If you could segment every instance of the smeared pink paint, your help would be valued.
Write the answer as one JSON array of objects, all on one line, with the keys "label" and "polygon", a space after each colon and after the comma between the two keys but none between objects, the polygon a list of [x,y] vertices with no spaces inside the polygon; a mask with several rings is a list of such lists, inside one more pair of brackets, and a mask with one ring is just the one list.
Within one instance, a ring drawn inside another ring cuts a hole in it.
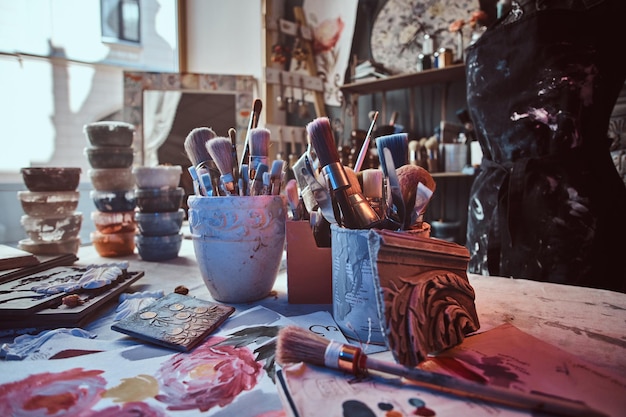
[{"label": "smeared pink paint", "polygon": [[118,405],[106,408],[102,410],[92,412],[84,416],[87,417],[139,417],[137,416],[146,417],[166,417],[167,413],[163,410],[152,407],[148,404],[143,402],[130,402],[122,405]]},{"label": "smeared pink paint", "polygon": [[257,384],[262,372],[262,365],[255,361],[252,351],[246,347],[222,346],[216,346],[208,341],[190,352],[177,354],[163,364],[155,376],[160,383],[162,393],[155,397],[158,401],[168,404],[167,410],[183,410],[198,409],[202,411],[206,411],[216,406],[224,407],[232,402],[242,391],[252,389]]},{"label": "smeared pink paint", "polygon": [[97,370],[86,371],[81,368],[76,368],[58,373],[45,373],[35,374],[16,382],[0,385],[0,415],[4,416],[23,415],[35,415],[51,417],[77,415],[79,411],[89,409],[99,401],[101,393],[105,390],[106,380],[99,375],[105,371]]}]

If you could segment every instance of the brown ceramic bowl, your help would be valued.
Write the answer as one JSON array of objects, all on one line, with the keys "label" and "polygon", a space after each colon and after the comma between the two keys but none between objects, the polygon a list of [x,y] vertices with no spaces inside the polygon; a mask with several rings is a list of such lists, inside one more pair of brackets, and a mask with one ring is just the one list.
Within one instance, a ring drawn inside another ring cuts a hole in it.
[{"label": "brown ceramic bowl", "polygon": [[80,180],[81,168],[77,167],[26,167],[21,169],[22,178],[28,190],[37,192],[44,191],[73,191],[77,189]]},{"label": "brown ceramic bowl", "polygon": [[135,130],[134,125],[128,123],[117,121],[100,121],[87,124],[83,129],[87,139],[90,144],[95,147],[128,147],[132,146]]},{"label": "brown ceramic bowl", "polygon": [[104,168],[100,169],[94,168],[88,170],[88,175],[95,190],[102,191],[120,191],[133,189],[135,185],[135,179],[132,170],[129,166],[128,168]]},{"label": "brown ceramic bowl", "polygon": [[128,168],[132,166],[134,155],[134,150],[130,147],[116,147],[111,146],[107,147],[87,147],[84,151],[92,168]]},{"label": "brown ceramic bowl", "polygon": [[135,211],[113,212],[109,212],[93,211],[91,214],[91,218],[97,230],[103,234],[122,233],[133,232],[136,230]]},{"label": "brown ceramic bowl", "polygon": [[161,189],[135,189],[135,195],[137,208],[142,212],[171,212],[178,211],[182,203],[184,195],[184,187],[175,187],[177,188]]},{"label": "brown ceramic bowl", "polygon": [[33,191],[18,191],[18,196],[25,214],[32,216],[46,218],[57,218],[67,216],[73,213],[76,209],[78,205],[80,195],[79,191],[31,192]]},{"label": "brown ceramic bowl", "polygon": [[71,239],[49,242],[35,242],[30,239],[23,239],[18,242],[18,248],[36,255],[53,255],[66,254],[70,253],[76,255],[80,246],[80,237],[70,238]]},{"label": "brown ceramic bowl", "polygon": [[104,234],[98,231],[90,232],[90,238],[94,247],[100,256],[105,257],[114,257],[130,255],[134,254],[135,248],[135,232]]}]

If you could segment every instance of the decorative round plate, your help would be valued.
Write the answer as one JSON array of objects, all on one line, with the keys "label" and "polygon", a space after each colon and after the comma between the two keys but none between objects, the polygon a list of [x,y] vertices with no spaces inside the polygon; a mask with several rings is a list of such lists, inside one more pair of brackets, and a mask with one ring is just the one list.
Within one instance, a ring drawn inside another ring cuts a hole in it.
[{"label": "decorative round plate", "polygon": [[[433,37],[435,50],[441,47],[451,48],[456,54],[457,34],[448,30],[450,24],[457,20],[462,19],[468,21],[472,12],[480,8],[478,0],[388,0],[378,14],[372,27],[371,44],[372,57],[375,61],[380,63],[395,74],[411,72],[416,72],[418,56],[422,51],[422,46],[424,34],[428,34]],[[466,27],[464,45],[468,44],[470,36]]]}]

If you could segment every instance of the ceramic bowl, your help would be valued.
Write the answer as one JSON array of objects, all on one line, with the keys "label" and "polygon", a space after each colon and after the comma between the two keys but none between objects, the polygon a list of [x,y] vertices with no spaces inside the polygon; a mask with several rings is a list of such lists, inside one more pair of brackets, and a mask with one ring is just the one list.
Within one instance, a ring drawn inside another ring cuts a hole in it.
[{"label": "ceramic bowl", "polygon": [[131,166],[127,168],[93,168],[88,170],[88,175],[95,190],[104,191],[119,191],[132,189],[135,185],[135,180]]},{"label": "ceramic bowl", "polygon": [[138,252],[142,259],[146,261],[162,261],[172,259],[177,257],[181,247],[183,237],[182,233],[176,233],[176,234],[157,236],[146,236],[138,233],[135,237],[135,244]]},{"label": "ceramic bowl", "polygon": [[133,190],[119,191],[105,191],[91,190],[90,195],[97,210],[104,212],[125,212],[134,210],[136,206],[135,196]]},{"label": "ceramic bowl", "polygon": [[21,172],[24,183],[29,191],[75,191],[79,185],[81,168],[75,167],[29,167],[27,168],[21,168]]},{"label": "ceramic bowl", "polygon": [[114,147],[110,146],[108,147],[88,147],[84,149],[84,151],[92,168],[128,168],[132,166],[134,155],[134,150],[130,147]]},{"label": "ceramic bowl", "polygon": [[89,143],[95,147],[130,147],[133,142],[135,131],[134,125],[128,123],[117,121],[100,121],[87,124],[84,126],[83,130]]},{"label": "ceramic bowl", "polygon": [[22,227],[30,239],[34,242],[47,242],[64,241],[69,239],[78,237],[81,228],[83,216],[81,212],[75,212],[69,216],[57,218],[47,218],[35,217],[27,215],[23,215],[20,220]]},{"label": "ceramic bowl", "polygon": [[30,239],[23,239],[18,242],[18,248],[36,255],[53,255],[66,254],[70,253],[76,255],[79,249],[81,242],[79,237],[50,242],[35,242]]},{"label": "ceramic bowl", "polygon": [[104,234],[96,230],[96,231],[90,233],[90,239],[94,247],[100,256],[105,257],[114,257],[125,256],[134,254],[135,248],[135,232]]},{"label": "ceramic bowl", "polygon": [[173,188],[178,187],[182,173],[182,167],[179,165],[159,165],[148,167],[149,166],[134,167],[132,171],[135,178],[136,187],[144,189]]},{"label": "ceramic bowl", "polygon": [[80,191],[64,191],[44,192],[18,191],[18,196],[24,213],[31,216],[47,218],[57,218],[69,215],[75,211],[78,205],[80,195]]},{"label": "ceramic bowl", "polygon": [[135,212],[134,218],[140,233],[145,236],[159,236],[176,234],[180,231],[184,219],[185,213],[184,209],[180,208],[178,211],[164,212]]},{"label": "ceramic bowl", "polygon": [[178,211],[181,206],[184,195],[184,188],[180,187],[168,189],[135,189],[135,195],[137,207],[141,212],[169,212]]},{"label": "ceramic bowl", "polygon": [[136,231],[136,223],[134,219],[135,211],[113,212],[92,211],[91,214],[91,218],[96,228],[96,230],[104,234],[123,233],[133,232]]}]

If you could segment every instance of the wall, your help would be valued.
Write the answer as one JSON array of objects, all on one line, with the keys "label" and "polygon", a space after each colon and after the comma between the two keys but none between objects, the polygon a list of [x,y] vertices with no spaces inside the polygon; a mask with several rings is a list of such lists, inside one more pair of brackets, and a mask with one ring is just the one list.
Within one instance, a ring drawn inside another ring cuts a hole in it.
[{"label": "wall", "polygon": [[24,188],[18,168],[25,166],[80,166],[83,171],[80,184],[81,200],[79,207],[83,212],[83,242],[88,241],[88,233],[93,227],[89,216],[93,206],[89,197],[90,184],[87,176],[88,162],[83,152],[86,142],[82,129],[84,124],[101,119],[120,119],[123,102],[122,74],[125,69],[145,71],[177,71],[178,63],[176,17],[176,0],[141,0],[141,45],[103,42],[100,36],[100,2],[96,0],[30,0],[16,2],[0,1],[0,75],[0,123],[2,127],[0,161],[0,242],[14,243],[25,236],[19,221],[23,212],[16,196],[17,191]]}]

